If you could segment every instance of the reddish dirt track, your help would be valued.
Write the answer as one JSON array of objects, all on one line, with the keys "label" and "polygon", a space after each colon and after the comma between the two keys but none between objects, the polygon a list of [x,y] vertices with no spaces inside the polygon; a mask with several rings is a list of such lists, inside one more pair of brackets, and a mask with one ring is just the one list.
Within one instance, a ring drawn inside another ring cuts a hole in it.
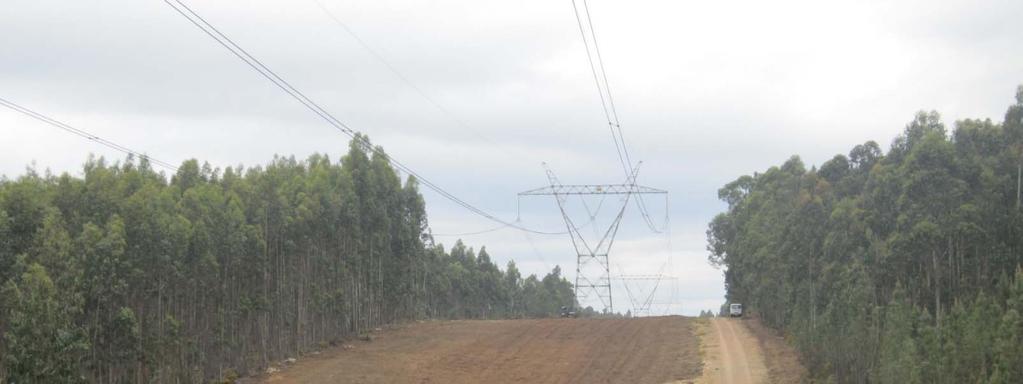
[{"label": "reddish dirt track", "polygon": [[763,383],[767,381],[767,369],[760,351],[756,337],[750,333],[742,320],[725,318],[713,318],[708,320],[704,328],[709,328],[702,332],[705,363],[703,375],[698,382],[702,384],[752,384]]},{"label": "reddish dirt track", "polygon": [[654,317],[633,319],[560,319],[426,322],[377,333],[371,342],[352,341],[349,348],[336,348],[305,358],[279,372],[258,379],[266,383],[615,383],[660,383],[693,379],[701,374],[698,337],[694,333],[695,320],[682,317]]}]

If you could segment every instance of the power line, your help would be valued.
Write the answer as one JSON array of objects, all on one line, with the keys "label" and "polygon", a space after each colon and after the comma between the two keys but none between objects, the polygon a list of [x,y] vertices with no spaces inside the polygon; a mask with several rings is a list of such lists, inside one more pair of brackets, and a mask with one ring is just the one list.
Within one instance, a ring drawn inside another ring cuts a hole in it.
[{"label": "power line", "polygon": [[432,233],[429,235],[436,237],[447,237],[466,236],[470,236],[484,234],[498,231],[508,227],[508,225],[503,224],[498,226],[491,228],[483,230],[470,232],[456,233],[446,233],[436,234]]},{"label": "power line", "polygon": [[[323,13],[361,46],[365,51],[403,83],[411,89],[442,114],[459,126],[472,133],[477,137],[508,154],[512,155],[500,145],[482,135],[474,128],[458,117],[428,94],[387,60],[352,28],[333,12],[320,0],[311,0]],[[507,228],[509,225],[502,224],[497,227],[476,231],[457,233],[446,233],[432,234],[432,236],[441,237],[471,236],[495,232]]]},{"label": "power line", "polygon": [[[633,163],[624,136],[603,60],[587,0],[582,1],[589,33],[589,39],[576,1],[572,0],[573,10],[585,48],[587,58],[600,99],[602,108],[614,142],[619,160],[623,167],[628,183],[635,186],[636,180],[636,174],[632,167]],[[640,306],[636,306],[637,301],[627,283],[623,281],[623,285],[633,306],[640,310],[644,308],[647,312],[660,284],[660,278],[658,278],[649,294]],[[636,205],[645,223],[650,230],[656,233],[662,233],[654,225],[641,194],[637,194]],[[666,196],[665,201],[665,230],[669,230],[669,221],[668,201]],[[625,197],[626,206],[630,197],[628,193]],[[664,263],[658,276],[663,276]],[[669,231],[669,262],[671,256]],[[593,52],[591,53],[590,40],[592,40]],[[594,60],[594,53],[596,57],[596,64]]]},{"label": "power line", "polygon": [[[589,41],[576,1],[572,0],[573,9],[585,48],[590,67],[600,98],[602,107],[614,141],[619,158],[627,177],[633,163],[622,131],[619,117],[616,108],[599,47],[587,0],[583,0],[586,22],[593,45],[593,50],[597,59],[595,64],[591,53]],[[647,227],[654,233],[661,233],[662,230],[658,229],[651,218],[642,196],[638,196],[635,203]]]},{"label": "power line", "polygon": [[531,229],[499,218],[458,198],[385,153],[378,147],[373,146],[366,138],[335,117],[233,41],[180,0],[163,0],[166,4],[246,64],[330,125],[350,137],[366,149],[388,160],[392,165],[417,179],[420,183],[460,206],[473,213],[492,221],[523,231],[539,234],[552,235],[562,234],[565,232],[548,232]]},{"label": "power line", "polygon": [[552,269],[546,260],[538,249],[534,241],[528,232],[521,232],[527,241],[531,249],[536,257],[540,260],[542,264],[544,264],[545,271],[551,271]]},{"label": "power line", "polygon": [[608,101],[614,120],[614,124],[618,134],[626,160],[630,166],[633,164],[623,135],[621,129],[619,118],[616,109],[610,86],[607,78],[606,71],[593,25],[591,15],[588,6],[587,0],[583,0],[584,8],[586,12],[587,21],[593,41],[595,52],[598,60],[599,68],[603,78],[604,84],[604,88],[608,97]]},{"label": "power line", "polygon": [[653,222],[653,220],[650,216],[649,212],[646,207],[645,200],[644,201],[641,196],[636,200],[636,204],[639,209],[641,216],[649,229],[655,233],[662,233],[668,224],[668,214],[667,199],[665,205],[665,215],[664,224],[662,225],[662,229],[658,229]]},{"label": "power line", "polygon": [[507,154],[511,154],[502,146],[494,142],[481,134],[429,95],[406,76],[387,60],[375,49],[371,46],[361,37],[346,23],[337,16],[319,0],[312,0],[320,9],[324,14],[349,35],[377,61],[385,67],[402,82],[420,96],[442,114],[459,126],[472,133],[477,137]]},{"label": "power line", "polygon": [[[631,169],[631,162],[627,164],[623,155],[623,151],[613,125],[611,114],[604,96],[604,89],[598,76],[598,71],[595,66],[584,27],[575,0],[572,0],[573,9],[584,45],[586,54],[597,90],[600,97],[601,105],[606,119],[609,125],[620,162],[627,177],[629,177],[629,173]],[[589,18],[588,9],[587,7],[587,18]],[[590,25],[592,35],[592,22]]]},{"label": "power line", "polygon": [[[591,34],[600,72],[603,79],[604,89],[607,94],[608,102],[614,121],[613,125],[617,132],[617,141],[621,143],[623,153],[628,164],[632,164],[631,157],[622,131],[620,122],[607,76],[601,53],[595,32],[587,0],[583,0],[584,8],[586,14],[587,22]],[[643,219],[650,230],[659,234],[662,230],[657,229],[650,216],[643,197],[640,195],[635,201]],[[608,123],[611,124],[610,117]]]},{"label": "power line", "polygon": [[4,106],[8,108],[45,123],[73,134],[129,155],[134,156],[147,161],[155,165],[160,166],[175,172],[179,169],[172,164],[159,160],[140,152],[102,138],[89,132],[74,127],[2,98],[0,98],[0,105]]}]

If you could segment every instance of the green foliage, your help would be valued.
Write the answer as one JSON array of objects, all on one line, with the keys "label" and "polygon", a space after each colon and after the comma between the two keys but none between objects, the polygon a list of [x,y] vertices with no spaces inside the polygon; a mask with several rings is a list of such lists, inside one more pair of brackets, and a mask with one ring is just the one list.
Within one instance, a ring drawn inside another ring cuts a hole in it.
[{"label": "green foliage", "polygon": [[959,120],[950,136],[936,111],[918,113],[884,155],[874,141],[855,146],[847,156],[837,155],[817,168],[807,169],[797,157],[752,176],[743,176],[721,188],[718,195],[729,207],[708,224],[709,262],[724,267],[728,301],[741,302],[768,324],[789,333],[816,378],[843,383],[918,383],[1017,382],[1023,375],[1023,323],[1020,318],[1023,308],[1023,219],[1019,176],[1023,169],[1023,97],[1017,95],[1016,104],[1009,107],[1002,125],[986,120]]},{"label": "green foliage", "polygon": [[1007,309],[1001,319],[1001,323],[998,329],[998,336],[995,341],[995,357],[994,372],[991,378],[991,383],[1008,383],[1016,381],[1023,376],[1023,318],[1021,314],[1023,310],[1023,268],[1017,270],[1016,279],[1010,290]]},{"label": "green foliage", "polygon": [[504,272],[496,266],[487,249],[473,250],[459,241],[448,253],[430,237],[424,201],[414,177],[403,182],[385,157],[353,142],[339,164],[320,154],[302,161],[278,157],[264,167],[217,169],[190,159],[172,176],[156,173],[145,160],[109,164],[103,159],[89,158],[80,177],[27,174],[15,180],[0,179],[0,336],[0,382],[204,382],[259,371],[272,361],[292,357],[385,324],[424,318],[483,318],[556,316],[560,307],[575,305],[571,286],[556,269],[545,276],[523,276],[512,262]]},{"label": "green foliage", "polygon": [[44,267],[33,263],[20,278],[9,280],[3,287],[2,292],[4,300],[6,327],[3,337],[5,343],[3,363],[9,382],[85,382],[79,371],[80,364],[88,345],[82,332],[73,322],[76,308],[70,303],[59,301],[57,288]]}]

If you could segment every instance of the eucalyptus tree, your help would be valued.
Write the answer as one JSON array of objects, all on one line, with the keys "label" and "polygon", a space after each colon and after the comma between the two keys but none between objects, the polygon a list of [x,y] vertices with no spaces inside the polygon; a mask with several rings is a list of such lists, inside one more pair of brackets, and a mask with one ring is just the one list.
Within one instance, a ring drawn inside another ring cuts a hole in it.
[{"label": "eucalyptus tree", "polygon": [[219,169],[193,159],[186,161],[171,175],[156,172],[145,159],[131,158],[112,164],[101,158],[88,158],[80,176],[40,174],[31,169],[17,179],[0,179],[0,325],[0,381],[115,382],[201,382],[262,370],[268,363],[338,343],[383,325],[425,318],[476,318],[554,316],[561,305],[574,305],[571,286],[556,269],[542,278],[532,275],[523,280],[513,263],[504,271],[495,265],[489,249],[474,250],[458,240],[449,253],[430,236],[424,200],[414,177],[401,180],[381,148],[367,146],[368,139],[360,135],[338,162],[317,153],[304,160],[281,156],[260,167]]},{"label": "eucalyptus tree", "polygon": [[1019,209],[1023,131],[1023,90],[1021,86],[1002,123],[970,119],[958,121],[950,135],[937,112],[919,112],[895,139],[886,154],[871,140],[808,170],[797,156],[761,173],[740,177],[718,190],[728,209],[710,221],[707,232],[710,263],[724,268],[728,301],[742,302],[769,325],[786,331],[804,355],[804,361],[819,379],[853,383],[876,382],[906,383],[1009,382],[1023,376],[1019,337],[1023,331],[1018,300],[1023,277],[1023,212]]}]

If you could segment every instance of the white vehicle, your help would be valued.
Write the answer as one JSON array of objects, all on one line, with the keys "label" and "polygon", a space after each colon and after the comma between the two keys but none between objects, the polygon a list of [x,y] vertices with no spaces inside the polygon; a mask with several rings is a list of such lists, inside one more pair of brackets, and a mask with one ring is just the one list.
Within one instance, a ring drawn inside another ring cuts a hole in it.
[{"label": "white vehicle", "polygon": [[742,304],[734,303],[729,305],[729,316],[732,317],[741,317],[743,312],[742,308]]}]

